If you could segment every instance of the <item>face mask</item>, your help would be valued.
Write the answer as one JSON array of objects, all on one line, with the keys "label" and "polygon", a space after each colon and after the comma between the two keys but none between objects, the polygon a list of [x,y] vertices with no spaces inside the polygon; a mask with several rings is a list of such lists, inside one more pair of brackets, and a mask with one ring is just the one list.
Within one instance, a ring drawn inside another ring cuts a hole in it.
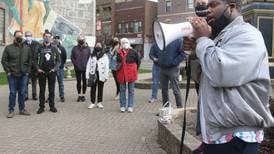
[{"label": "face mask", "polygon": [[95,49],[95,52],[101,52],[102,50],[102,48],[100,47],[95,47],[94,51]]},{"label": "face mask", "polygon": [[113,41],[112,44],[114,46],[118,45],[118,41]]},{"label": "face mask", "polygon": [[85,43],[84,40],[79,40],[78,43],[79,45],[83,45]]},{"label": "face mask", "polygon": [[25,38],[28,44],[29,43],[32,41],[32,38],[28,36],[29,37],[25,37]]},{"label": "face mask", "polygon": [[226,14],[225,16],[225,12],[227,11],[228,7],[223,11],[222,15],[218,16],[220,17],[214,21],[210,23],[208,23],[212,28],[212,34],[214,39],[231,21],[230,19],[231,13],[229,17],[228,18]]},{"label": "face mask", "polygon": [[22,37],[16,37],[16,39],[15,39],[17,43],[22,43],[23,39]]},{"label": "face mask", "polygon": [[122,48],[124,49],[128,49],[130,47],[129,43],[124,43],[126,44],[123,44]]},{"label": "face mask", "polygon": [[197,16],[202,17],[206,17],[208,12],[208,8],[207,5],[203,4],[202,5],[198,4],[195,8],[195,12]]},{"label": "face mask", "polygon": [[44,42],[46,43],[50,43],[50,38],[44,38]]}]

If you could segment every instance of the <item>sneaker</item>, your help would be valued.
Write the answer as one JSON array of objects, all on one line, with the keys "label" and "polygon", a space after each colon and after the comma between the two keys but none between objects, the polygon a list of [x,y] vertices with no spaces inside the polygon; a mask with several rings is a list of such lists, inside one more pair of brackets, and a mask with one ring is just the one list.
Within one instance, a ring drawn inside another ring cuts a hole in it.
[{"label": "sneaker", "polygon": [[63,102],[65,102],[65,98],[64,97],[60,97],[60,101]]},{"label": "sneaker", "polygon": [[114,100],[119,100],[119,94],[115,96]]},{"label": "sneaker", "polygon": [[30,113],[26,110],[21,111],[19,113],[20,115],[24,115],[28,116],[32,114]]},{"label": "sneaker", "polygon": [[81,96],[81,101],[84,102],[85,102],[85,96]]},{"label": "sneaker", "polygon": [[97,106],[93,103],[89,103],[91,104],[88,106],[88,109],[91,109]]},{"label": "sneaker", "polygon": [[150,103],[154,103],[156,100],[156,98],[151,98],[147,101]]},{"label": "sneaker", "polygon": [[44,112],[45,110],[43,108],[39,108],[37,112],[37,114],[40,114]]},{"label": "sneaker", "polygon": [[15,114],[14,114],[13,110],[12,112],[9,112],[7,116],[7,118],[13,118]]},{"label": "sneaker", "polygon": [[37,97],[33,97],[32,99],[34,100],[38,100]]},{"label": "sneaker", "polygon": [[132,107],[128,107],[128,112],[131,113],[133,112],[133,108]]},{"label": "sneaker", "polygon": [[83,96],[78,96],[77,101],[78,102],[82,101],[81,100],[81,97]]},{"label": "sneaker", "polygon": [[25,101],[26,101],[30,98],[27,97],[25,97]]},{"label": "sneaker", "polygon": [[120,110],[123,114],[125,111],[125,107],[121,107]]},{"label": "sneaker", "polygon": [[54,107],[50,108],[50,111],[54,113],[58,112],[56,111],[58,110]]},{"label": "sneaker", "polygon": [[97,102],[97,107],[101,109],[103,109],[103,106],[101,102],[99,102],[98,104]]}]

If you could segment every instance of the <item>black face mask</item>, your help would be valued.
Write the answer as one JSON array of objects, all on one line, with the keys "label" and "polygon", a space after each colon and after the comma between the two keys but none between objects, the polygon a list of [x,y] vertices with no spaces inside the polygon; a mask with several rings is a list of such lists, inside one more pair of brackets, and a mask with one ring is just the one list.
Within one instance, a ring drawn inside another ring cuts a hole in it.
[{"label": "black face mask", "polygon": [[118,45],[118,41],[113,41],[112,44],[114,46]]},{"label": "black face mask", "polygon": [[227,12],[228,6],[223,12],[221,16],[217,19],[214,21],[210,23],[208,23],[212,28],[212,37],[214,38],[228,25],[231,21],[230,17],[231,15],[230,13],[230,15],[228,18],[225,14],[226,10]]},{"label": "black face mask", "polygon": [[85,41],[84,43],[84,40],[79,40],[78,43],[80,45],[84,45]]},{"label": "black face mask", "polygon": [[23,39],[22,37],[16,37],[16,39],[15,39],[17,43],[22,43]]},{"label": "black face mask", "polygon": [[208,13],[208,9],[207,5],[203,4],[202,5],[198,4],[195,8],[195,12],[197,16],[202,17],[206,17]]},{"label": "black face mask", "polygon": [[100,47],[96,47],[94,48],[95,52],[101,52],[102,50],[102,48]]}]

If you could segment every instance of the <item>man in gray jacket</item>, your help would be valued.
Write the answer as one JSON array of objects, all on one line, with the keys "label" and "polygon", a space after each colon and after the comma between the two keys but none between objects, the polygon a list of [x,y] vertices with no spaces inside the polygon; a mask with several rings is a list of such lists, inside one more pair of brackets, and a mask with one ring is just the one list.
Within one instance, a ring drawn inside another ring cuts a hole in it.
[{"label": "man in gray jacket", "polygon": [[23,44],[23,35],[21,31],[15,31],[14,36],[15,38],[13,43],[7,46],[4,50],[1,61],[4,69],[7,74],[10,92],[9,97],[9,112],[7,116],[7,118],[13,118],[14,116],[14,109],[16,102],[16,94],[18,90],[18,94],[19,114],[22,115],[30,115],[30,113],[29,112],[25,110],[25,91],[27,84],[28,78],[28,74],[30,73],[32,61],[31,51],[29,47],[27,45]]},{"label": "man in gray jacket", "polygon": [[[263,139],[263,128],[267,127],[274,126],[274,120],[269,110],[270,81],[267,50],[261,33],[254,27],[244,21],[240,13],[240,0],[209,0],[208,9],[207,20],[198,17],[193,19],[192,23],[194,30],[194,37],[196,40],[196,54],[201,64],[202,72],[200,79],[199,100],[200,100],[201,126],[203,141],[205,143],[204,154],[253,154],[258,153],[258,145]],[[186,44],[183,49],[188,50]]]}]

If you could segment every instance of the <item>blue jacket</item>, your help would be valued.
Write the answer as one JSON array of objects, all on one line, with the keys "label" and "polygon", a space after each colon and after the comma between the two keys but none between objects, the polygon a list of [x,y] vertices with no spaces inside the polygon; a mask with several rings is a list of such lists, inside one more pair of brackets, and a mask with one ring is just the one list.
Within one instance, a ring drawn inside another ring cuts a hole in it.
[{"label": "blue jacket", "polygon": [[160,67],[164,68],[168,68],[175,67],[179,66],[180,62],[182,62],[185,58],[186,56],[184,52],[183,53],[182,44],[182,40],[180,39],[178,39],[172,42],[167,46],[165,51],[163,51],[159,52],[159,58],[158,63]]},{"label": "blue jacket", "polygon": [[158,47],[156,43],[154,43],[151,48],[150,50],[149,57],[154,63],[155,64],[159,65],[158,64],[158,62],[159,58],[158,60],[160,52],[162,52]]}]

